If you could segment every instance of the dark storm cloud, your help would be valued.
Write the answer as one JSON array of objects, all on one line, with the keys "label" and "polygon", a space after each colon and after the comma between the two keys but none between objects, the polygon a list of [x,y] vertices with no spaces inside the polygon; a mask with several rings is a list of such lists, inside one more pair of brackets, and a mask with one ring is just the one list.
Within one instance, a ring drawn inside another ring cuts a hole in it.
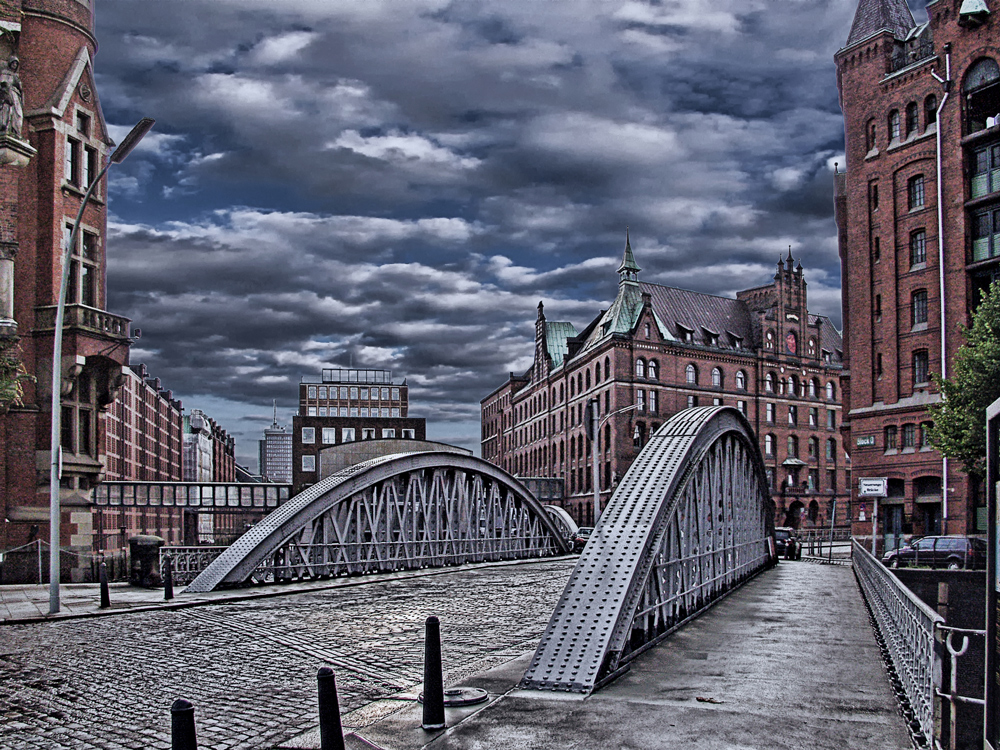
[{"label": "dark storm cloud", "polygon": [[720,294],[767,281],[789,244],[805,264],[812,308],[839,321],[839,274],[831,200],[833,161],[842,160],[843,139],[832,56],[848,34],[855,0],[717,0],[527,2],[344,0],[188,0],[184,4],[99,0],[97,65],[102,105],[118,139],[141,115],[157,118],[156,130],[133,156],[113,173],[108,285],[111,309],[131,317],[145,332],[133,354],[191,407],[211,404],[248,461],[273,398],[287,414],[295,405],[297,382],[327,366],[384,366],[409,379],[414,413],[429,417],[431,436],[477,441],[478,401],[506,377],[530,365],[535,306],[544,299],[549,320],[569,320],[581,330],[613,297],[626,224],[645,279]]}]

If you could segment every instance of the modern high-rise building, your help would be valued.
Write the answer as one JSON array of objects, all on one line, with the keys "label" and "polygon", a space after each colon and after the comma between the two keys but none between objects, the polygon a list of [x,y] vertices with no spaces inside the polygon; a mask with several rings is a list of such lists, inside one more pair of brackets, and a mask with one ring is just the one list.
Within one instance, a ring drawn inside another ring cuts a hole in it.
[{"label": "modern high-rise building", "polygon": [[[0,504],[5,520],[0,526],[0,548],[14,547],[32,538],[48,538],[52,363],[56,307],[64,249],[86,190],[114,148],[102,112],[92,64],[98,46],[94,34],[93,0],[6,0],[0,4],[0,164],[0,334],[8,344],[13,335],[20,336],[18,357],[35,381],[26,383],[21,405],[12,405],[0,417]],[[62,471],[59,490],[62,546],[89,553],[93,534],[91,492],[103,473],[104,412],[115,396],[129,352],[129,320],[105,310],[107,184],[102,180],[84,211],[76,244],[72,249],[60,374]],[[84,556],[64,555],[64,571],[77,580],[90,563]]]},{"label": "modern high-rise building", "polygon": [[286,428],[277,423],[276,407],[272,425],[264,431],[264,438],[259,441],[259,473],[267,481],[282,483],[292,483],[292,460],[293,456],[292,435]]},{"label": "modern high-rise building", "polygon": [[[984,288],[1000,275],[1000,32],[986,0],[932,0],[926,5],[927,21],[917,24],[904,0],[860,0],[845,46],[835,56],[846,138],[846,170],[835,177],[835,201],[842,267],[845,338],[843,375],[846,449],[851,453],[855,487],[859,478],[887,478],[887,497],[880,500],[879,523],[888,547],[896,545],[903,534],[979,533],[986,528],[984,494],[963,471],[960,462],[947,460],[927,441],[928,407],[941,399],[931,375],[947,376],[962,340],[961,325],[967,324]],[[871,533],[873,502],[856,496],[855,533]]]},{"label": "modern high-rise building", "polygon": [[547,320],[540,302],[536,319],[534,364],[524,374],[514,375],[482,400],[482,457],[517,476],[562,479],[564,486],[563,506],[583,525],[593,524],[592,444],[585,431],[586,403],[596,399],[601,426],[597,438],[600,491],[604,505],[648,438],[672,415],[691,406],[722,405],[735,407],[747,418],[758,437],[775,503],[776,523],[803,528],[829,524],[835,499],[837,524],[846,524],[848,471],[839,431],[841,408],[839,384],[842,339],[828,318],[809,313],[803,268],[790,257],[780,261],[770,284],[739,292],[735,300],[639,281],[640,270],[627,240],[619,274],[618,297],[579,331],[569,322]]}]

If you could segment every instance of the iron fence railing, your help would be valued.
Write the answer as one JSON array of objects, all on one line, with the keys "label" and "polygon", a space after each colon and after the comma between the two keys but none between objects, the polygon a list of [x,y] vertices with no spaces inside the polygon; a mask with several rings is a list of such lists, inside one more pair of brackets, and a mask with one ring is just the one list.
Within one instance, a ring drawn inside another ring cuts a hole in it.
[{"label": "iron fence railing", "polygon": [[941,657],[935,643],[935,628],[944,625],[944,619],[919,599],[863,547],[855,541],[852,545],[852,559],[856,576],[885,645],[890,660],[918,727],[911,727],[923,735],[929,747],[934,747],[935,733],[935,704],[942,677]]},{"label": "iron fence railing", "polygon": [[171,556],[173,581],[177,585],[190,583],[201,572],[217,557],[228,548],[224,546],[166,546],[160,548],[160,564],[161,576],[164,569],[166,555]]}]

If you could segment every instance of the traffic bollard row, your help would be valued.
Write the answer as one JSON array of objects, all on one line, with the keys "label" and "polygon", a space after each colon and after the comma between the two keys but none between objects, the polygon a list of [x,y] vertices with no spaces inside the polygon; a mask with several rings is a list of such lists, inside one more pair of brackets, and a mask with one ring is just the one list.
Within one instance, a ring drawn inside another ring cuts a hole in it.
[{"label": "traffic bollard row", "polygon": [[99,567],[100,595],[100,608],[104,609],[110,607],[110,599],[108,578],[107,569],[107,564],[103,561]]},{"label": "traffic bollard row", "polygon": [[167,601],[174,599],[173,582],[172,557],[166,554],[164,562],[164,600]]},{"label": "traffic bollard row", "polygon": [[318,694],[320,738],[321,750],[345,750],[345,746],[334,672],[330,667],[323,667],[318,670],[317,678],[318,684]]},{"label": "traffic bollard row", "polygon": [[422,729],[427,730],[436,730],[443,729],[446,725],[444,699],[439,619],[433,615],[426,619],[425,631],[424,681],[423,698],[423,714]]},{"label": "traffic bollard row", "polygon": [[195,730],[194,707],[191,702],[180,697],[174,701],[171,707],[171,750],[197,750],[197,743]]}]

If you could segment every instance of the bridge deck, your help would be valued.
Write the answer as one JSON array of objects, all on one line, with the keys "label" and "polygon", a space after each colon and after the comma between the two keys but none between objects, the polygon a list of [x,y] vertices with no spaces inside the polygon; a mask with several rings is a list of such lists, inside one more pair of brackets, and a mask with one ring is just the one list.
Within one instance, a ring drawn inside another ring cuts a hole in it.
[{"label": "bridge deck", "polygon": [[[419,709],[408,709],[356,733],[381,748],[577,748],[620,747],[654,749],[716,750],[722,748],[903,750],[912,747],[882,665],[880,655],[851,568],[784,561],[776,568],[765,572],[632,663],[631,672],[586,699],[517,690],[488,705],[436,739],[412,728],[419,723]],[[493,692],[503,692],[495,674],[479,678]],[[521,677],[516,663],[508,667],[508,688]],[[449,726],[461,718],[449,715]]]}]

